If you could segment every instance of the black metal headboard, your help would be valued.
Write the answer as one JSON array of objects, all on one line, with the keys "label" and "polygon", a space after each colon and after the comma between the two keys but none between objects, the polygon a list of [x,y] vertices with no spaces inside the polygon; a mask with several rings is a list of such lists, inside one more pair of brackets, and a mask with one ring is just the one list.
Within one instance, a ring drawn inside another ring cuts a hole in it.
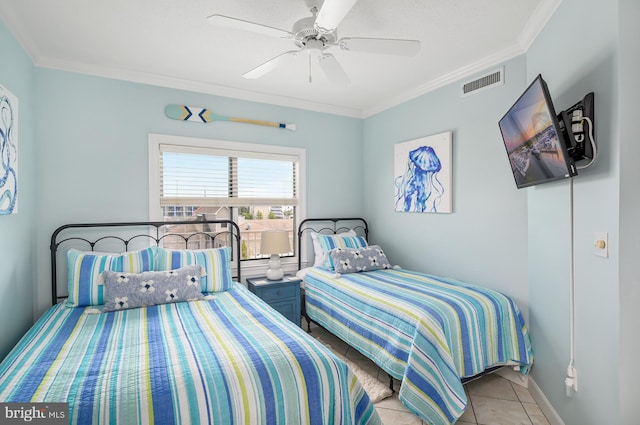
[{"label": "black metal headboard", "polygon": [[298,255],[298,269],[302,269],[302,260],[303,256],[302,249],[302,240],[305,235],[311,233],[335,234],[350,230],[353,230],[368,240],[368,225],[365,219],[361,218],[310,218],[302,221],[299,226],[297,236],[298,236],[297,245],[299,250]]},{"label": "black metal headboard", "polygon": [[[199,221],[135,222],[69,224],[58,227],[52,234],[50,247],[51,255],[52,303],[54,304],[68,295],[59,295],[58,278],[61,272],[66,273],[66,267],[62,272],[57,266],[59,261],[66,263],[66,250],[73,248],[88,251],[123,252],[162,244],[170,244],[170,248],[183,249],[193,249],[224,246],[232,246],[232,257],[236,262],[236,272],[234,278],[239,282],[241,278],[240,255],[240,230],[235,222],[228,220],[200,220]],[[66,247],[65,255],[60,258],[59,252],[62,246]],[[184,229],[188,225],[197,227],[195,231]]]}]

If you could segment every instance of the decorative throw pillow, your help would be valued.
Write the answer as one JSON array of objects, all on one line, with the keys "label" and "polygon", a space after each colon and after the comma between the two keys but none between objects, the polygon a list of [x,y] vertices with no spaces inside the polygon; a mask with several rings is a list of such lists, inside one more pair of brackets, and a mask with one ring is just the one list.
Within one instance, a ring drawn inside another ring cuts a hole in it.
[{"label": "decorative throw pillow", "polygon": [[368,271],[393,268],[392,267],[382,249],[378,245],[373,245],[365,248],[338,248],[330,252],[336,272],[344,274],[364,271]]},{"label": "decorative throw pillow", "polygon": [[201,292],[219,292],[228,290],[232,288],[233,284],[231,269],[231,250],[228,246],[221,248],[196,250],[174,250],[158,248],[158,252],[156,270],[161,271],[177,269],[187,265],[200,265],[204,267],[205,271],[201,281]]},{"label": "decorative throw pillow", "polygon": [[201,280],[204,270],[201,265],[193,265],[174,270],[158,272],[154,271],[139,273],[132,273],[105,271],[101,274],[104,280],[104,312],[170,303],[205,299],[201,292]]},{"label": "decorative throw pillow", "polygon": [[121,253],[103,253],[91,251],[81,251],[71,248],[67,253],[68,295],[67,306],[76,307],[100,305],[104,303],[102,281],[100,277],[101,273],[106,270],[136,273],[153,270],[155,266],[156,247],[151,247],[143,250]]},{"label": "decorative throw pillow", "polygon": [[333,250],[339,248],[362,248],[368,246],[366,239],[360,236],[348,236],[346,237],[338,235],[318,235],[317,238],[324,255],[324,267],[333,271],[334,265],[330,253]]}]

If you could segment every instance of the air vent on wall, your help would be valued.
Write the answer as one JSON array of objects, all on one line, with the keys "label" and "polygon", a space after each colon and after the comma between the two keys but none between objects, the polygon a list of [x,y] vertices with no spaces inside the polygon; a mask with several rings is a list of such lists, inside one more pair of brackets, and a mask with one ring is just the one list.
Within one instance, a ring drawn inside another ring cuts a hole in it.
[{"label": "air vent on wall", "polygon": [[477,92],[483,90],[499,85],[504,85],[504,68],[500,68],[473,80],[469,81],[463,82],[461,86],[461,96],[463,97],[468,96]]}]

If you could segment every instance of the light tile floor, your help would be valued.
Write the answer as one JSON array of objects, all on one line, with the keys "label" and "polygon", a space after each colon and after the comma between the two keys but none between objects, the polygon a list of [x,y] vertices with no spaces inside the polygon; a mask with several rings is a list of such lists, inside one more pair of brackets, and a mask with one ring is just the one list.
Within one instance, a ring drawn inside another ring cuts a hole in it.
[{"label": "light tile floor", "polygon": [[[496,374],[490,374],[467,384],[465,388],[470,402],[467,409],[456,425],[549,425],[548,421],[526,388],[511,382]],[[389,383],[387,374],[371,361],[339,339],[322,328],[312,325],[312,336],[321,338],[325,343],[329,344],[334,351],[347,357],[386,385]],[[385,425],[430,425],[408,410],[399,400],[396,394],[375,404],[378,412]],[[394,386],[396,390],[400,387],[400,382],[394,380]]]}]

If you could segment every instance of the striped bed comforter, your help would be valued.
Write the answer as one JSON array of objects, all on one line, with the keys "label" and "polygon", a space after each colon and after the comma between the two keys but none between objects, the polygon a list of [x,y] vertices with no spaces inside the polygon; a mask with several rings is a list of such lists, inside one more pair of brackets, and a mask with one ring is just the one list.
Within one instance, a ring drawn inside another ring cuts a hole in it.
[{"label": "striped bed comforter", "polygon": [[90,309],[65,307],[62,303],[49,309],[0,364],[0,402],[69,402],[69,423],[76,424],[147,424],[380,424],[380,419],[359,382],[347,366],[324,347],[238,283],[232,290],[215,294],[211,300],[177,303],[92,315]]},{"label": "striped bed comforter", "polygon": [[513,300],[493,290],[444,278],[401,269],[373,271],[339,275],[321,268],[312,268],[305,275],[306,313],[314,320],[367,356],[393,377],[402,381],[398,397],[406,406],[429,423],[437,425],[454,423],[463,413],[468,402],[460,379],[474,376],[493,366],[508,364],[520,365],[521,372],[527,374],[533,359],[528,332],[521,314]]}]

